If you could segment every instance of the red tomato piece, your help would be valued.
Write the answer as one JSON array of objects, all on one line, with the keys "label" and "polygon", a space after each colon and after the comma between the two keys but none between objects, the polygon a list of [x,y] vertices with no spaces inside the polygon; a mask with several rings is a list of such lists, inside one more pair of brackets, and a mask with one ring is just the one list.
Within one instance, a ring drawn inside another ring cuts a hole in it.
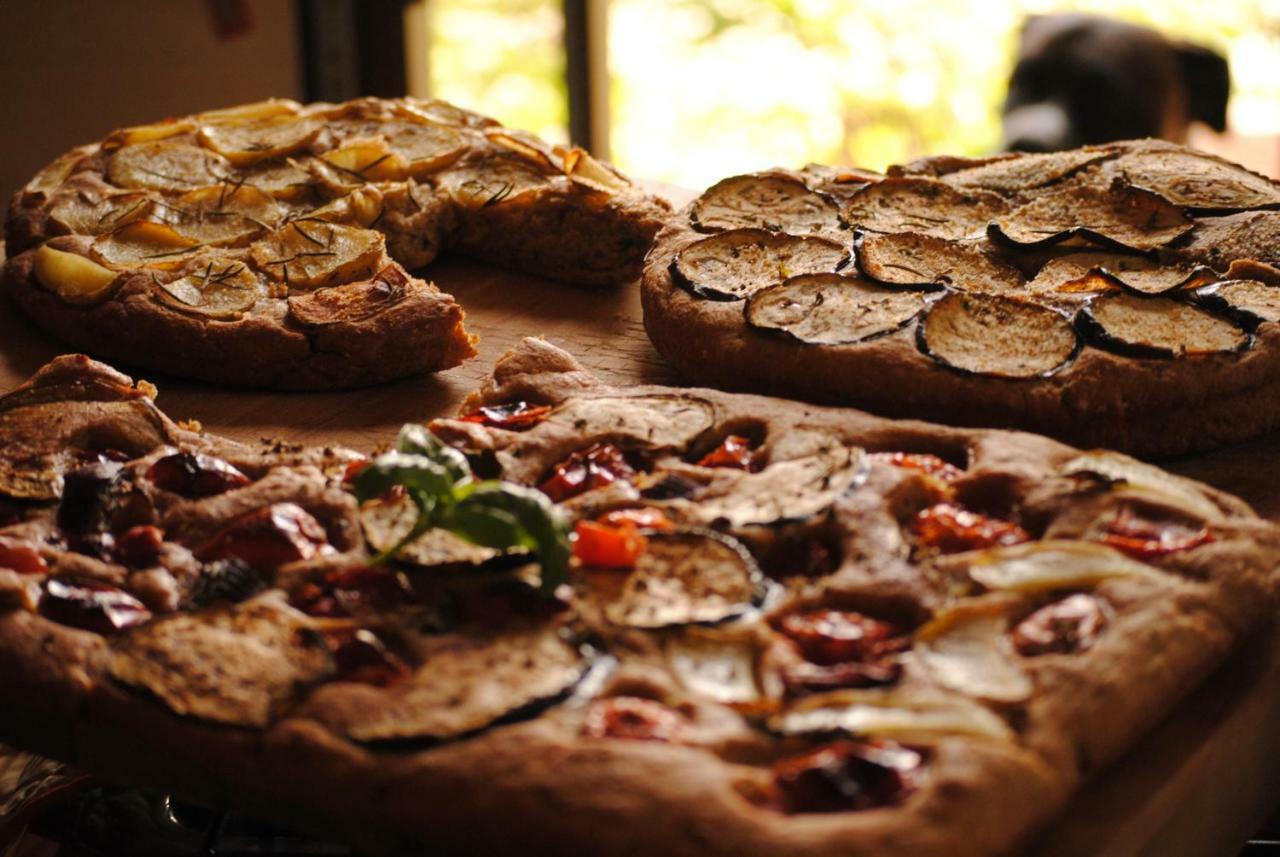
[{"label": "red tomato piece", "polygon": [[750,439],[736,435],[728,435],[719,446],[707,454],[697,462],[699,466],[710,467],[721,467],[745,470],[751,470],[753,451]]},{"label": "red tomato piece", "polygon": [[844,812],[870,809],[899,803],[913,791],[915,774],[924,762],[920,753],[892,742],[857,743],[850,741],[836,741],[799,756],[779,761],[773,764],[773,779],[783,811],[792,813]]},{"label": "red tomato piece", "polygon": [[411,675],[411,669],[401,658],[391,651],[378,635],[368,629],[358,629],[353,631],[334,631],[326,634],[326,640],[342,680],[385,687],[396,683]]},{"label": "red tomato piece", "polygon": [[55,622],[105,635],[114,634],[148,621],[151,617],[150,611],[136,598],[118,587],[96,581],[62,578],[51,578],[45,582],[39,608],[41,614]]},{"label": "red tomato piece", "polygon": [[362,609],[386,610],[417,602],[417,596],[404,573],[384,566],[356,565],[329,572],[321,582],[308,582],[290,594],[290,603],[296,608],[310,615],[322,617],[346,617]]},{"label": "red tomato piece", "polygon": [[669,743],[678,740],[686,725],[686,718],[675,710],[654,700],[637,697],[621,696],[593,701],[588,710],[583,727],[583,735],[594,738],[611,738],[629,740],[645,740]]},{"label": "red tomato piece", "polygon": [[825,666],[808,663],[793,664],[783,670],[782,679],[790,695],[796,696],[842,689],[853,689],[890,686],[897,683],[903,675],[904,667],[899,661],[886,659],[867,663],[852,662]]},{"label": "red tomato piece", "polygon": [[1194,530],[1172,522],[1159,523],[1145,520],[1134,515],[1126,508],[1120,513],[1100,539],[1103,543],[1139,560],[1150,561],[1173,553],[1191,549],[1215,541],[1214,535],[1206,528]]},{"label": "red tomato piece", "polygon": [[805,659],[815,664],[826,665],[872,661],[903,650],[910,644],[905,629],[895,624],[876,619],[854,611],[813,610],[786,615],[779,624],[779,630],[796,644]]},{"label": "red tomato piece", "polygon": [[1065,654],[1088,649],[1108,624],[1107,613],[1096,597],[1081,592],[1036,610],[1015,627],[1012,638],[1016,650],[1023,656],[1030,657],[1052,653]]},{"label": "red tomato piece", "polygon": [[124,564],[132,568],[144,568],[154,565],[157,561],[163,546],[164,536],[162,529],[152,525],[133,526],[115,539],[115,553]]},{"label": "red tomato piece", "polygon": [[203,562],[231,557],[238,558],[259,571],[273,570],[286,563],[309,559],[331,551],[324,528],[312,515],[296,504],[287,502],[273,504],[242,516],[234,521],[209,543],[196,553]]},{"label": "red tomato piece", "polygon": [[524,431],[543,421],[552,410],[551,406],[534,404],[522,400],[508,404],[481,407],[474,412],[462,417],[462,421],[477,423],[490,427],[513,431]]},{"label": "red tomato piece", "polygon": [[555,502],[560,502],[588,491],[608,485],[620,480],[629,480],[635,476],[635,471],[627,462],[621,451],[614,445],[607,443],[596,443],[571,455],[553,468],[552,475],[540,485],[539,489]]},{"label": "red tomato piece", "polygon": [[179,452],[157,459],[148,470],[148,477],[158,488],[190,497],[210,496],[248,485],[251,481],[246,475],[229,463],[217,457],[192,452]]},{"label": "red tomato piece", "polygon": [[0,568],[10,569],[19,573],[32,575],[48,573],[49,567],[35,546],[27,541],[5,536],[0,536]]},{"label": "red tomato piece", "polygon": [[616,527],[585,520],[575,524],[573,536],[573,556],[582,564],[589,567],[622,569],[634,567],[647,547],[647,541],[632,524]]},{"label": "red tomato piece", "polygon": [[1031,540],[1030,534],[1016,524],[976,513],[950,503],[941,503],[920,511],[913,520],[911,529],[923,546],[937,549],[943,553],[952,553],[985,548],[1018,544]]},{"label": "red tomato piece", "polygon": [[954,481],[963,475],[963,471],[938,456],[924,453],[882,452],[870,454],[871,460],[901,468],[917,470],[946,482]]}]

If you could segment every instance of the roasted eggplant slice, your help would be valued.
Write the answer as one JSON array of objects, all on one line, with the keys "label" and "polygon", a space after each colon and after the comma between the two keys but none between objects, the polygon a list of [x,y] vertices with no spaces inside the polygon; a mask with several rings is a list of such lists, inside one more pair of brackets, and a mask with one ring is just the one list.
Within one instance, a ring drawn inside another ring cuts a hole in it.
[{"label": "roasted eggplant slice", "polygon": [[1006,201],[998,195],[984,191],[965,192],[933,179],[919,178],[890,178],[868,186],[851,198],[843,213],[846,222],[861,231],[882,233],[915,232],[943,238],[958,239],[980,235],[987,224],[1006,212]]},{"label": "roasted eggplant slice", "polygon": [[1232,262],[1246,259],[1280,269],[1280,211],[1257,211],[1217,217],[1198,218],[1190,241],[1176,251],[1179,256],[1203,262],[1220,271],[1227,271]]},{"label": "roasted eggplant slice", "polygon": [[777,175],[743,175],[722,180],[708,189],[694,202],[690,217],[695,230],[708,233],[741,228],[756,228],[799,235],[824,235],[839,239],[845,231],[837,205],[830,197],[811,189],[798,179]]},{"label": "roasted eggplant slice", "polygon": [[1196,299],[1202,306],[1219,311],[1251,330],[1260,324],[1280,321],[1280,285],[1273,285],[1254,280],[1233,280],[1214,284],[1199,290],[1196,294]]},{"label": "roasted eggplant slice", "polygon": [[1187,303],[1164,297],[1141,297],[1126,293],[1100,295],[1079,311],[1076,318],[1078,329],[1091,341],[1106,349],[1131,356],[1166,358],[1237,352],[1249,347],[1251,336],[1230,321]]},{"label": "roasted eggplant slice", "polygon": [[152,693],[176,713],[232,725],[264,728],[279,712],[302,688],[329,675],[334,667],[327,647],[310,619],[269,594],[230,608],[163,617],[124,635],[114,643],[109,672],[117,681]]},{"label": "roasted eggplant slice", "polygon": [[217,184],[232,174],[231,165],[227,160],[214,152],[195,146],[160,140],[121,147],[112,155],[106,171],[107,180],[118,187],[180,192]]},{"label": "roasted eggplant slice", "polygon": [[782,333],[803,342],[828,345],[856,343],[897,330],[913,320],[927,304],[926,293],[889,288],[859,277],[850,277],[837,274],[808,274],[795,277],[757,292],[748,299],[745,309],[746,322],[757,329]]},{"label": "roasted eggplant slice", "polygon": [[166,305],[187,313],[223,320],[237,319],[255,306],[258,300],[267,294],[266,285],[261,276],[242,261],[226,258],[214,258],[193,272],[178,279],[157,284],[155,294]]},{"label": "roasted eggplant slice", "polygon": [[1157,193],[1176,205],[1195,210],[1225,212],[1251,209],[1280,207],[1280,183],[1214,156],[1155,141],[1141,143],[1103,166],[1102,173]]},{"label": "roasted eggplant slice", "polygon": [[251,246],[251,256],[255,265],[273,279],[291,287],[312,288],[335,285],[372,276],[385,256],[385,238],[377,231],[321,222],[295,222],[290,223]]},{"label": "roasted eggplant slice", "polygon": [[810,518],[828,508],[847,492],[864,482],[869,466],[865,452],[859,448],[847,446],[837,438],[824,436],[813,442],[806,453],[774,461],[758,472],[718,469],[716,478],[691,496],[663,501],[652,499],[654,505],[670,509],[673,517],[699,525],[734,528],[756,525],[769,525]]},{"label": "roasted eggplant slice", "polygon": [[1049,260],[1027,287],[1029,292],[1055,299],[1083,298],[1090,294],[1121,289],[1145,295],[1156,295],[1197,288],[1219,279],[1210,268],[1185,264],[1162,264],[1147,257],[1109,252],[1080,252]]},{"label": "roasted eggplant slice", "polygon": [[656,394],[630,396],[584,397],[570,399],[553,410],[547,418],[546,422],[572,425],[584,437],[607,437],[617,440],[626,440],[654,449],[684,449],[714,424],[715,410],[709,401],[689,395]]},{"label": "roasted eggplant slice", "polygon": [[999,295],[950,293],[932,305],[917,329],[918,345],[922,351],[944,365],[961,371],[1014,379],[1042,377],[1058,372],[1073,359],[1079,348],[1079,340],[1068,318],[1054,309]]},{"label": "roasted eggplant slice", "polygon": [[1045,191],[1032,200],[991,224],[989,234],[992,238],[1017,247],[1043,247],[1074,240],[1080,240],[1099,245],[1142,251],[1151,251],[1165,246],[1187,234],[1194,224],[1182,209],[1155,193],[1121,184],[1103,188],[1093,185],[1068,183]]},{"label": "roasted eggplant slice", "polygon": [[763,575],[753,558],[736,539],[708,530],[646,533],[647,547],[631,571],[585,569],[583,575],[589,601],[598,605],[606,619],[615,625],[642,628],[657,628],[682,625],[718,623],[740,615],[760,603],[764,595]]},{"label": "roasted eggplant slice", "polygon": [[714,300],[733,301],[745,299],[759,290],[799,274],[836,272],[850,261],[850,253],[840,244],[824,238],[773,233],[758,229],[735,229],[702,239],[683,248],[673,259],[671,270],[676,281],[697,296]]},{"label": "roasted eggplant slice", "polygon": [[960,242],[914,232],[902,232],[890,234],[860,233],[856,238],[857,265],[864,276],[881,283],[921,287],[948,285],[957,290],[995,293],[1012,292],[1021,289],[1025,279],[1017,269],[995,259],[981,247],[969,242]]},{"label": "roasted eggplant slice", "polygon": [[1080,170],[1111,156],[1109,152],[1092,149],[1079,149],[1063,152],[1025,154],[979,162],[973,165],[945,172],[941,177],[942,181],[965,189],[982,189],[1009,195],[1044,187],[1068,177]]},{"label": "roasted eggplant slice", "polygon": [[559,621],[494,628],[487,634],[448,634],[420,638],[411,646],[417,666],[410,675],[387,688],[353,682],[334,682],[319,688],[301,708],[301,714],[312,716],[355,741],[369,743],[412,740],[443,741],[472,734],[498,723],[525,718],[566,697],[591,666],[587,653],[569,638]]}]

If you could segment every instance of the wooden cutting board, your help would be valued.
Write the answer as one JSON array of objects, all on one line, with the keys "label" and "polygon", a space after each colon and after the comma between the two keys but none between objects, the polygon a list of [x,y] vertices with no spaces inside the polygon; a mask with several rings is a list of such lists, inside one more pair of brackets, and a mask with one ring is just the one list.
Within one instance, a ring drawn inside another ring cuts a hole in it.
[{"label": "wooden cutting board", "polygon": [[[451,372],[370,389],[339,393],[286,394],[216,388],[117,366],[160,386],[159,405],[174,419],[198,419],[207,430],[248,441],[267,436],[308,444],[343,444],[366,452],[393,439],[402,424],[454,413],[463,397],[488,374],[495,360],[524,336],[541,335],[572,352],[586,367],[612,384],[680,383],[644,336],[637,287],[590,289],[554,283],[463,260],[449,259],[432,266],[426,273],[467,309],[467,328],[481,337],[478,358]],[[1196,694],[1117,767],[1093,783],[1027,857],[1232,857],[1280,803],[1280,634],[1268,633]],[[1172,464],[1170,468],[1246,498],[1263,515],[1280,521],[1280,435]],[[0,392],[10,390],[63,348],[30,324],[7,298],[0,298]]]}]

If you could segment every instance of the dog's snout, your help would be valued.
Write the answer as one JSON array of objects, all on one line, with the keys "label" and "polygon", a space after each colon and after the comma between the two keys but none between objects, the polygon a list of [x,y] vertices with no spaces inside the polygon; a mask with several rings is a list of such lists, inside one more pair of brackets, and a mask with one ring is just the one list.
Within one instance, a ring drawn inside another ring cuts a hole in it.
[{"label": "dog's snout", "polygon": [[1052,101],[1014,107],[1006,112],[1003,119],[1003,130],[1006,149],[1012,151],[1045,152],[1068,148],[1072,145],[1070,121],[1065,109]]}]

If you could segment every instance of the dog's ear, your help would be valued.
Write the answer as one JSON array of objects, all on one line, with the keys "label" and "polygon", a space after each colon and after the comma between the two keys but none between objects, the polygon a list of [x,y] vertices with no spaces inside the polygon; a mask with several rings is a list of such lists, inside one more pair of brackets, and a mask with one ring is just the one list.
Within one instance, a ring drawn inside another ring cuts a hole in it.
[{"label": "dog's ear", "polygon": [[1211,49],[1188,43],[1181,43],[1174,46],[1180,72],[1188,97],[1188,108],[1191,119],[1206,123],[1215,131],[1222,132],[1226,130],[1228,101],[1230,92],[1230,72],[1226,58]]}]

